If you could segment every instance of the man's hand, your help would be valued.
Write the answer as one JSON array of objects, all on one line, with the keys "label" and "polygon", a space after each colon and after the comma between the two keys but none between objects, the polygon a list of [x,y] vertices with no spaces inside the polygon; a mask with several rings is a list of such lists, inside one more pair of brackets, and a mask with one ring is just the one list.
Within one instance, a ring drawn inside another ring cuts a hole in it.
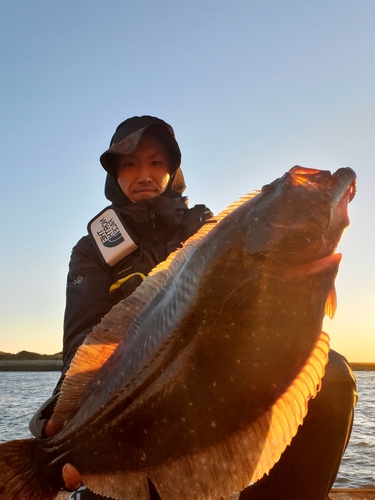
[{"label": "man's hand", "polygon": [[44,429],[44,433],[47,438],[52,436],[56,434],[57,432],[56,426],[55,425],[53,419],[49,419],[51,420],[48,420]]},{"label": "man's hand", "polygon": [[81,476],[78,470],[72,465],[68,463],[66,464],[65,464],[62,470],[62,475],[64,482],[65,485],[65,489],[69,491],[74,491],[78,489],[81,485],[82,483]]},{"label": "man's hand", "polygon": [[[77,469],[71,464],[68,463],[63,466],[62,473],[63,480],[65,484],[65,489],[69,491],[75,491],[81,486],[82,482],[81,475]],[[46,437],[50,437],[54,435],[57,431],[52,418],[47,423],[44,431],[46,436]]]}]

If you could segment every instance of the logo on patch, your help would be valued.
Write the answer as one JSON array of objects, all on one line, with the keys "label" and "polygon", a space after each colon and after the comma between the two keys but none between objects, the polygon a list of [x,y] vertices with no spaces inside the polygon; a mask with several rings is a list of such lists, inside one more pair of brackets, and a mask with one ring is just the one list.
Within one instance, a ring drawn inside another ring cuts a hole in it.
[{"label": "logo on patch", "polygon": [[101,242],[104,246],[108,248],[112,248],[124,242],[124,238],[118,226],[112,217],[108,220],[104,217],[102,217],[99,222],[103,230],[97,231],[98,236]]},{"label": "logo on patch", "polygon": [[138,248],[137,244],[132,239],[115,210],[111,207],[107,207],[88,223],[88,230],[96,245],[105,261],[108,265],[113,266]]}]

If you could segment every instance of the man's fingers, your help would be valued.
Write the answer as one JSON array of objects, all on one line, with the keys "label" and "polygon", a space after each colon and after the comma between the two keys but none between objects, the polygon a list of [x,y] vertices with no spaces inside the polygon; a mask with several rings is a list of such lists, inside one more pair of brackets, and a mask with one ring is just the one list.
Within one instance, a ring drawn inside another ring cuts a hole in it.
[{"label": "man's fingers", "polygon": [[65,485],[65,489],[69,491],[74,491],[78,489],[81,485],[82,481],[81,479],[81,475],[77,469],[71,464],[70,465],[69,463],[64,465],[62,473],[63,478]]},{"label": "man's fingers", "polygon": [[[69,464],[65,464],[62,470],[62,475],[66,490],[71,491],[75,491],[80,487],[82,482],[81,475],[77,469],[73,465],[68,463]],[[50,437],[57,433],[57,429],[52,418],[46,424],[44,432],[45,432],[46,437]]]},{"label": "man's fingers", "polygon": [[57,433],[56,432],[53,421],[53,419],[51,419],[47,421],[44,431],[45,435],[47,438],[52,436]]}]

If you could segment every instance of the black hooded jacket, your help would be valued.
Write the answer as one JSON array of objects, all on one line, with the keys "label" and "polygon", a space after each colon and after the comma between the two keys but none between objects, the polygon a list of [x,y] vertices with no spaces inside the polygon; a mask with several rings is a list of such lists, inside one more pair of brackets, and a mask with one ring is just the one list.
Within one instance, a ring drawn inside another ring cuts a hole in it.
[{"label": "black hooded jacket", "polygon": [[92,237],[87,235],[80,239],[72,251],[68,272],[64,324],[63,359],[63,368],[61,377],[51,398],[43,404],[30,422],[30,430],[37,437],[42,437],[46,422],[51,416],[63,378],[76,351],[93,328],[115,304],[132,293],[142,280],[138,275],[130,278],[112,292],[110,292],[111,285],[134,273],[148,274],[153,267],[167,258],[167,256],[198,230],[213,214],[205,205],[197,205],[190,209],[187,205],[188,200],[180,194],[186,189],[182,173],[179,167],[176,175],[172,177],[166,191],[156,198],[133,203],[125,196],[115,178],[108,174],[106,182],[105,193],[138,246],[136,250],[112,267],[105,263]]}]

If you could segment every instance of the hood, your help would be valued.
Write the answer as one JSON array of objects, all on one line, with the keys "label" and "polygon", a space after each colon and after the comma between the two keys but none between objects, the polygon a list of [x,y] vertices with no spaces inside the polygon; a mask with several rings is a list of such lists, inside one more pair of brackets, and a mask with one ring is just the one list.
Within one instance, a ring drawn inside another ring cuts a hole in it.
[{"label": "hood", "polygon": [[107,199],[117,206],[125,206],[131,203],[128,197],[124,194],[117,181],[114,165],[114,159],[118,156],[131,154],[136,150],[141,139],[144,133],[147,129],[152,128],[152,132],[165,143],[174,161],[170,181],[165,192],[160,196],[175,197],[180,196],[184,191],[186,187],[183,174],[180,167],[181,159],[181,153],[172,127],[164,121],[156,117],[146,115],[144,116],[137,116],[127,119],[118,126],[111,140],[109,149],[104,152],[101,156],[100,161],[103,167],[107,172],[107,176],[105,186],[105,195]]}]

